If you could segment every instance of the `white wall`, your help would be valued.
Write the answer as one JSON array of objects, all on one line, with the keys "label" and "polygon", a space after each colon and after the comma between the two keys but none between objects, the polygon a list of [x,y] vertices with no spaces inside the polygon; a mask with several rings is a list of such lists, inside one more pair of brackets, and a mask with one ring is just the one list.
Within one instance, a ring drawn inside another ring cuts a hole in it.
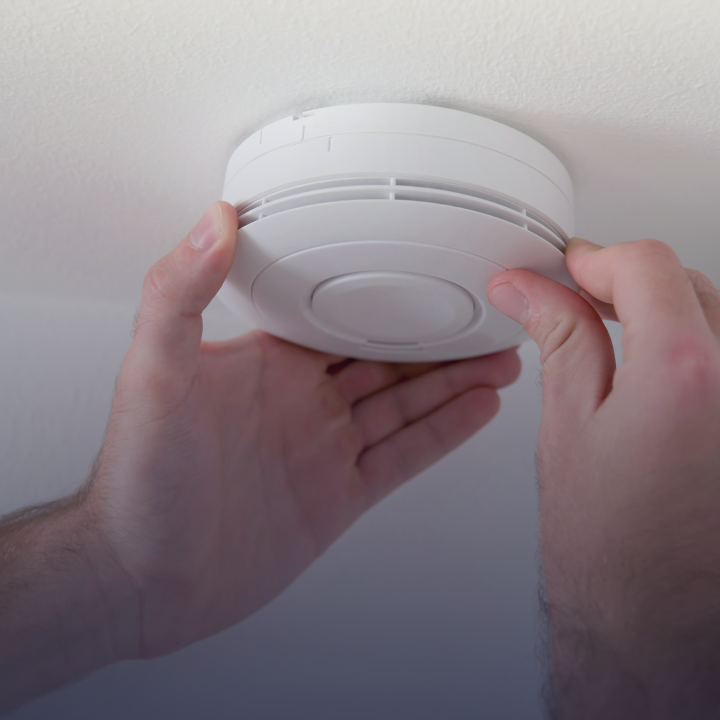
[{"label": "white wall", "polygon": [[[368,720],[425,720],[479,718],[532,720],[541,716],[538,696],[541,674],[536,655],[537,626],[536,505],[534,446],[540,410],[537,347],[530,342],[521,347],[524,369],[519,382],[503,391],[500,416],[468,443],[371,511],[279,599],[240,625],[167,658],[119,664],[25,706],[10,716],[15,720],[81,720],[239,718],[246,720]],[[0,456],[2,460],[0,512],[60,496],[81,483],[102,440],[115,377],[130,340],[134,305],[4,296],[0,305],[0,332],[3,338],[3,371],[0,380]],[[206,338],[217,339],[233,335],[240,324],[215,302],[206,314]],[[619,327],[609,324],[617,340]]]}]

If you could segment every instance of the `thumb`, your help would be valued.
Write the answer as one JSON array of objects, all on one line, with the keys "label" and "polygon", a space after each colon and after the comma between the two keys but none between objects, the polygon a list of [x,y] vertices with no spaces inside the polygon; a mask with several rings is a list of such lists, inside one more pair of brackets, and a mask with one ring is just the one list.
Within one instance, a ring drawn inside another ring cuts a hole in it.
[{"label": "thumb", "polygon": [[555,281],[530,271],[518,269],[504,272],[494,278],[488,286],[487,296],[493,306],[521,324],[539,347],[543,373],[543,419],[549,417],[553,423],[559,423],[563,432],[569,431],[568,423],[575,424],[591,415],[600,405],[611,390],[615,366],[614,352],[608,332],[596,310],[576,292]]},{"label": "thumb", "polygon": [[191,231],[176,248],[150,268],[143,282],[142,294],[131,351],[133,364],[139,361],[150,374],[175,379],[190,377],[194,371],[202,335],[202,323],[201,314],[220,288],[232,265],[237,237],[238,219],[235,209],[226,202],[218,202],[211,206]]}]

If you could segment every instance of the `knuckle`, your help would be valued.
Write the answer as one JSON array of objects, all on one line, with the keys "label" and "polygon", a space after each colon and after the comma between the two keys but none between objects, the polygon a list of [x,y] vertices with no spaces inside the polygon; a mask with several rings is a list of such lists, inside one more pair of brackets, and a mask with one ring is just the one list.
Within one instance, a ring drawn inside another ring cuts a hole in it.
[{"label": "knuckle", "polygon": [[676,255],[673,249],[666,243],[656,239],[650,238],[646,238],[629,243],[628,247],[643,257],[648,256],[657,256],[675,259]]},{"label": "knuckle", "polygon": [[546,374],[553,372],[563,361],[562,357],[567,349],[574,343],[579,325],[579,319],[571,315],[564,314],[549,322],[545,319],[547,323],[546,327],[540,331],[540,339],[539,344],[541,348],[540,360]]},{"label": "knuckle", "polygon": [[171,273],[168,264],[167,258],[163,258],[150,268],[144,279],[142,287],[142,293],[143,301],[153,304],[167,300],[171,293]]},{"label": "knuckle", "polygon": [[666,243],[655,238],[644,238],[631,243],[631,244],[640,249],[647,252],[663,252],[672,251],[670,247]]},{"label": "knuckle", "polygon": [[693,334],[686,334],[673,340],[664,351],[661,360],[663,383],[668,390],[672,399],[679,409],[685,408],[693,414],[700,408],[709,405],[716,407],[720,404],[720,351],[716,342],[711,339]]}]

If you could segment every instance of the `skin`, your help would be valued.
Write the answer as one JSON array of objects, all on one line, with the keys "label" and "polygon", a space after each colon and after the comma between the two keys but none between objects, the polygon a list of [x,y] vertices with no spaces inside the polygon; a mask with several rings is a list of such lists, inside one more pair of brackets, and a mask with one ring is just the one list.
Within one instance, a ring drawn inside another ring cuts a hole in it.
[{"label": "skin", "polygon": [[[514,350],[458,363],[424,366],[354,362],[298,348],[257,331],[224,343],[201,343],[201,312],[220,287],[232,261],[238,221],[231,207],[218,202],[190,236],[151,269],[145,281],[135,337],[120,373],[105,442],[89,483],[74,497],[9,517],[0,529],[0,693],[3,710],[118,659],[162,656],[239,621],[279,593],[366,509],[480,429],[499,409],[496,389],[515,381],[520,367]],[[543,408],[537,450],[540,496],[540,536],[549,626],[549,712],[553,718],[711,718],[720,714],[720,345],[720,294],[703,274],[683,268],[670,247],[651,239],[602,248],[575,238],[566,249],[567,264],[582,294],[522,269],[496,276],[487,291],[492,304],[522,323],[540,348],[543,371]],[[618,370],[602,316],[622,322],[624,363]],[[216,244],[201,251],[191,246],[215,227]]]},{"label": "skin", "polygon": [[[543,277],[518,269],[496,276],[488,290],[490,301],[519,320],[540,347],[543,377],[543,407],[537,447],[540,512],[540,548],[544,570],[550,641],[549,711],[552,718],[614,719],[713,718],[720,717],[720,293],[703,273],[685,269],[669,246],[652,239],[603,247],[575,238],[566,250],[568,269],[583,290],[582,296]],[[612,344],[600,316],[619,320],[623,326],[623,364],[616,371]],[[508,296],[508,285],[525,298],[525,304]]]},{"label": "skin", "polygon": [[[14,515],[0,529],[0,707],[4,710],[116,660],[162,656],[239,622],[281,592],[369,507],[479,431],[500,409],[497,389],[513,382],[521,371],[516,349],[456,363],[395,365],[345,359],[300,348],[258,331],[224,342],[201,342],[203,310],[218,291],[232,264],[237,236],[237,214],[229,204],[217,203],[174,251],[154,265],[146,276],[133,342],[120,371],[105,440],[92,477],[80,493],[61,502]],[[216,236],[213,247],[198,250],[193,244]]]}]

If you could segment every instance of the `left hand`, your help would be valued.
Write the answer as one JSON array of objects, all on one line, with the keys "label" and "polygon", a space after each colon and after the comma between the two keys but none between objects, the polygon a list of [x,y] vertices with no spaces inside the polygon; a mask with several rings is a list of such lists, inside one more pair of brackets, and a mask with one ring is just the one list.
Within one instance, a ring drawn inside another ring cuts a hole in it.
[{"label": "left hand", "polygon": [[[203,310],[218,291],[234,259],[238,216],[228,203],[216,203],[181,245],[151,268],[145,280],[135,337],[121,369],[99,468],[85,502],[122,574],[137,592],[138,608],[137,656],[160,656],[232,625],[267,603],[288,585],[370,506],[469,438],[498,412],[498,389],[515,381],[521,368],[515,349],[455,363],[405,364],[353,361],[298,347],[258,330],[225,342],[201,342]],[[202,251],[192,241],[217,238]]]}]

